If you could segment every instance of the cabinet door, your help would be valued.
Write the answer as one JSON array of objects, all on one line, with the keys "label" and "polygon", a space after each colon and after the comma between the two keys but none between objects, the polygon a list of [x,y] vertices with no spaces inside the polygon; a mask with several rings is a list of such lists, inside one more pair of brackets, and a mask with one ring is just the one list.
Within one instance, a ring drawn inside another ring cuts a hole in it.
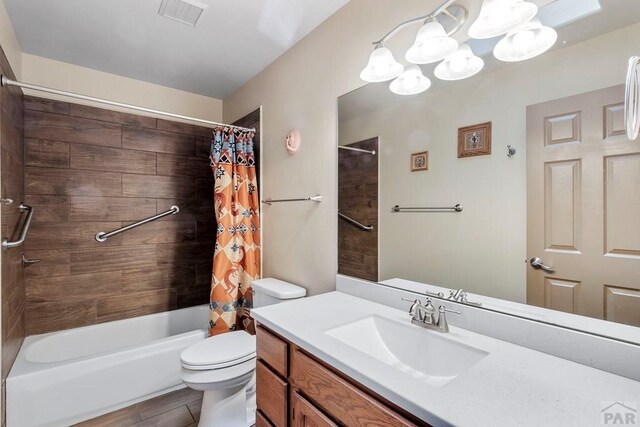
[{"label": "cabinet door", "polygon": [[269,420],[273,424],[277,427],[287,427],[288,409],[288,384],[269,369],[262,361],[258,361],[256,368],[257,382],[256,386],[257,407]]},{"label": "cabinet door", "polygon": [[255,427],[274,427],[271,423],[260,411],[256,411],[256,418]]},{"label": "cabinet door", "polygon": [[318,409],[296,392],[293,392],[291,401],[292,411],[292,427],[336,427],[338,426],[334,423]]},{"label": "cabinet door", "polygon": [[389,407],[320,364],[296,348],[292,353],[291,374],[290,378],[291,384],[319,406],[326,413],[343,424],[350,427],[368,427],[373,426],[398,427],[413,427],[417,425],[409,421]]},{"label": "cabinet door", "polygon": [[257,355],[259,359],[264,361],[268,365],[275,371],[284,377],[288,377],[288,343],[261,327],[258,327],[256,332],[257,340]]}]

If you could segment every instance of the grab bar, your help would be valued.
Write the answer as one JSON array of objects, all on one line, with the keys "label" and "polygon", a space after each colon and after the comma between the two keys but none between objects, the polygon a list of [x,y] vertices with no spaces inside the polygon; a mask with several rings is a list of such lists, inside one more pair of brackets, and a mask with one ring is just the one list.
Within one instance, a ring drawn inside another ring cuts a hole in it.
[{"label": "grab bar", "polygon": [[273,203],[289,202],[308,201],[316,202],[317,203],[321,203],[322,201],[322,196],[320,195],[315,195],[317,196],[312,196],[304,198],[281,199],[270,199],[262,200],[262,203],[269,205]]},{"label": "grab bar", "polygon": [[22,245],[26,239],[34,211],[32,207],[24,204],[20,204],[19,209],[22,213],[27,212],[27,215],[18,239],[19,240],[13,241],[8,241],[8,239],[4,239],[2,242],[2,246],[3,250],[8,250],[6,249],[17,247]]},{"label": "grab bar", "polygon": [[377,151],[373,150],[368,150],[354,147],[344,146],[338,146],[338,149],[348,150],[350,151],[366,153],[371,155],[375,155]]},{"label": "grab bar", "polygon": [[109,238],[120,233],[124,232],[148,223],[164,217],[170,215],[179,213],[179,207],[174,205],[167,211],[126,226],[109,232],[98,232],[95,236],[96,241],[101,242],[105,242]]},{"label": "grab bar", "polygon": [[368,226],[367,226],[344,214],[340,212],[338,212],[338,216],[343,219],[360,229],[366,231],[372,231],[374,227],[370,225]]},{"label": "grab bar", "polygon": [[395,205],[392,209],[392,212],[395,213],[406,211],[421,212],[419,211],[428,212],[444,212],[449,211],[454,212],[458,212],[458,213],[463,211],[463,206],[460,204],[456,204],[455,206],[447,207],[400,207],[399,205]]}]

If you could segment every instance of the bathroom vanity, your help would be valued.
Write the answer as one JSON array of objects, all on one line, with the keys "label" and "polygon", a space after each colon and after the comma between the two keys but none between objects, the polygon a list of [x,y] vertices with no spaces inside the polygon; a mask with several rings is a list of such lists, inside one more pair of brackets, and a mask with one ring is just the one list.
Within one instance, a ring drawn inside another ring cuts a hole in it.
[{"label": "bathroom vanity", "polygon": [[635,401],[640,395],[640,382],[454,326],[456,322],[472,315],[469,311],[478,309],[447,304],[447,308],[460,310],[460,316],[451,316],[449,333],[441,333],[414,325],[408,312],[342,292],[334,292],[279,305],[252,310],[252,316],[259,322],[257,382],[258,426],[416,425],[449,426],[507,425],[538,426],[599,425],[602,401]]},{"label": "bathroom vanity", "polygon": [[299,427],[309,426],[330,427],[339,425],[332,420],[339,420],[342,424],[353,425],[367,425],[374,419],[377,425],[392,426],[426,426],[427,424],[389,402],[371,390],[319,359],[313,356],[302,348],[272,332],[261,324],[257,329],[257,399],[258,409],[256,426],[261,427],[289,425]]}]

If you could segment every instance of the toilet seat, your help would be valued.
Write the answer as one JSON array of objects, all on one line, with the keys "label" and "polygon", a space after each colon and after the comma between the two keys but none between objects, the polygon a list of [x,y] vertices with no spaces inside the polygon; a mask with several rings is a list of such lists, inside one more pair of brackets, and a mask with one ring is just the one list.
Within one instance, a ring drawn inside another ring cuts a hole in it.
[{"label": "toilet seat", "polygon": [[196,371],[203,371],[225,369],[240,365],[256,358],[256,338],[244,331],[236,331],[210,337],[184,350],[181,355],[181,364],[184,369]]},{"label": "toilet seat", "polygon": [[223,363],[214,363],[210,364],[194,365],[183,362],[181,362],[183,368],[190,370],[198,371],[211,370],[221,369],[231,367],[250,360],[256,358],[256,353],[254,352],[250,354],[237,360],[233,360]]},{"label": "toilet seat", "polygon": [[254,358],[236,365],[220,369],[204,370],[190,370],[186,368],[182,368],[182,380],[190,387],[199,390],[208,390],[223,389],[248,382],[253,375],[256,368],[256,359]]}]

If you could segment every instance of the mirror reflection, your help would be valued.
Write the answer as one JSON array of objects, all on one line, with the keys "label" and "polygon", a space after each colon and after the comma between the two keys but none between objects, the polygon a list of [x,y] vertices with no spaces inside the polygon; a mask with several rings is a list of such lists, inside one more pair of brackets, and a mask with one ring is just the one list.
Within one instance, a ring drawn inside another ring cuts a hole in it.
[{"label": "mirror reflection", "polygon": [[[636,1],[582,1],[558,0],[542,3],[532,24],[555,29],[557,38],[550,49],[528,60],[530,52],[516,48],[530,42],[531,32],[505,41],[504,37],[471,39],[469,25],[482,13],[477,5],[469,6],[469,19],[454,36],[460,48],[482,59],[484,66],[473,76],[456,81],[446,80],[441,62],[403,68],[430,79],[430,86],[419,94],[403,95],[396,80],[369,84],[339,98],[339,273],[375,281],[399,278],[600,319],[640,326],[640,143],[625,136],[624,86],[629,58],[640,53],[640,4]],[[389,47],[399,62],[405,64],[404,51],[417,55],[413,38]],[[465,65],[448,64],[447,72],[455,72]]]}]

